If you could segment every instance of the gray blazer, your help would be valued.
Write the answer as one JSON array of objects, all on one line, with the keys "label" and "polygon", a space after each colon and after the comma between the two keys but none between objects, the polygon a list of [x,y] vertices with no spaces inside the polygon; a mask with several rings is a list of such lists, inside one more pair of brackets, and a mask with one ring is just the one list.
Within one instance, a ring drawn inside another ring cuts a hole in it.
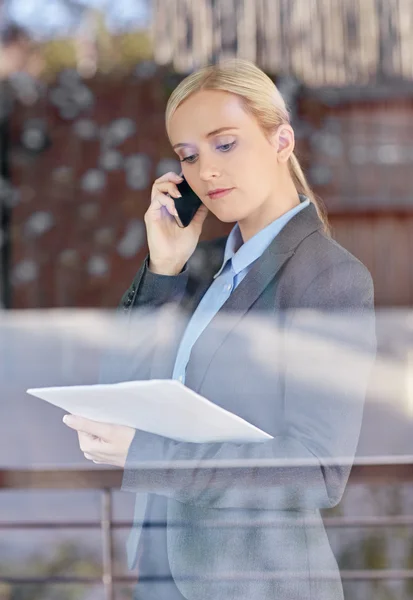
[{"label": "gray blazer", "polygon": [[[376,347],[372,277],[364,265],[325,233],[313,203],[290,221],[258,260],[193,346],[186,373],[186,386],[273,435],[273,439],[262,443],[181,443],[137,430],[127,458],[122,489],[135,493],[140,474],[133,464],[144,460],[179,461],[270,459],[281,465],[276,477],[264,486],[254,485],[254,468],[247,469],[248,485],[234,479],[218,486],[197,477],[197,469],[180,480],[179,488],[159,494],[137,493],[134,526],[128,545],[129,567],[135,568],[138,558],[141,578],[155,578],[159,583],[139,583],[135,598],[186,598],[190,600],[230,600],[273,599],[338,600],[344,597],[338,568],[323,525],[319,510],[337,505],[343,495],[358,441],[365,395]],[[149,272],[146,259],[119,305],[127,320],[128,352],[111,356],[102,369],[102,382],[171,377],[179,341],[189,319],[222,263],[226,237],[200,244],[181,274],[169,278]],[[154,518],[167,521],[166,530],[141,526]],[[173,588],[160,581],[171,577]],[[219,521],[222,527],[204,526]]]}]

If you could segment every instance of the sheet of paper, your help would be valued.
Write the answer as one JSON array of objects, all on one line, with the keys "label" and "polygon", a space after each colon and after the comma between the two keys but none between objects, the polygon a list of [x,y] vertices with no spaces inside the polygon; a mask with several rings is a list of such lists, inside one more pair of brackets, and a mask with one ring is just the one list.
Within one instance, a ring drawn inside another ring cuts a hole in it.
[{"label": "sheet of paper", "polygon": [[233,441],[247,442],[264,441],[273,437],[238,416],[216,405],[176,380],[144,380],[119,383],[27,389],[27,393],[42,399],[71,413],[97,421],[125,425],[180,441],[196,442]]}]

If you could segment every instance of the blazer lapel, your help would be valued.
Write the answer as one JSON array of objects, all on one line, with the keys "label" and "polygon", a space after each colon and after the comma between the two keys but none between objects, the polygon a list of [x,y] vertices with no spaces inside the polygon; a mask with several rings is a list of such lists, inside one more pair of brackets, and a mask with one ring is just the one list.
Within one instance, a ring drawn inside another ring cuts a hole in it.
[{"label": "blazer lapel", "polygon": [[[247,275],[237,287],[200,336],[192,348],[195,354],[198,347],[202,347],[202,366],[208,366],[214,355],[230,333],[235,327],[274,278],[285,263],[292,256],[293,251],[288,253],[275,255],[270,252],[255,263]],[[187,367],[186,378],[186,385],[196,391],[200,388],[206,369],[200,369],[198,364],[195,369],[190,359]]]},{"label": "blazer lapel", "polygon": [[[253,265],[247,275],[237,287],[200,336],[194,345],[193,350],[194,355],[197,349],[202,347],[202,362],[204,366],[209,365],[214,355],[230,333],[244,316],[285,264],[293,255],[297,247],[305,238],[318,229],[322,228],[322,224],[318,216],[314,204],[310,205],[291,219],[257,261]],[[186,385],[197,391],[201,386],[205,373],[205,369],[195,368],[190,359],[186,374]],[[274,308],[273,302],[268,308]]]}]

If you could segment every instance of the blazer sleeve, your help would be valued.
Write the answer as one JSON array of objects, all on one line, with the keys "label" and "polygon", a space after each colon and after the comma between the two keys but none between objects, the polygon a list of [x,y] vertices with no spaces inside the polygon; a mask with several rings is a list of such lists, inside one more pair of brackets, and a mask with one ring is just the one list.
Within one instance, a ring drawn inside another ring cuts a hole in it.
[{"label": "blazer sleeve", "polygon": [[168,303],[179,303],[184,295],[188,278],[188,269],[186,265],[180,274],[173,276],[165,276],[152,273],[148,268],[149,254],[144,261],[129,287],[123,295],[113,317],[116,333],[113,337],[110,348],[103,352],[99,364],[99,383],[112,383],[136,379],[142,380],[149,379],[152,356],[155,349],[153,336],[151,334],[155,325],[158,307]]},{"label": "blazer sleeve", "polygon": [[[340,501],[350,472],[358,441],[367,386],[376,351],[375,323],[372,280],[367,269],[359,261],[351,260],[329,267],[314,278],[303,294],[296,308],[286,311],[284,322],[284,363],[282,389],[284,408],[284,421],[281,434],[268,441],[257,443],[185,443],[137,430],[130,447],[124,472],[122,491],[135,492],[139,481],[139,469],[134,468],[134,464],[146,461],[164,461],[172,467],[176,461],[190,461],[191,470],[184,475],[180,474],[178,489],[157,492],[180,501],[213,508],[271,509],[306,508],[326,508],[334,506]],[[205,460],[247,460],[275,459],[280,468],[276,469],[274,478],[266,482],[265,489],[254,484],[254,466],[240,473],[239,478],[217,484],[216,474],[212,468],[207,479],[199,468]],[[153,470],[154,487],[163,483]],[[248,486],[242,484],[244,475],[248,475]],[[297,357],[304,355],[304,360],[297,361]]]},{"label": "blazer sleeve", "polygon": [[120,303],[119,308],[128,310],[129,308],[134,309],[149,307],[154,309],[169,302],[179,302],[184,295],[188,279],[188,268],[186,264],[184,268],[178,275],[171,276],[155,274],[149,270],[149,254],[141,266],[130,287],[123,296]]}]

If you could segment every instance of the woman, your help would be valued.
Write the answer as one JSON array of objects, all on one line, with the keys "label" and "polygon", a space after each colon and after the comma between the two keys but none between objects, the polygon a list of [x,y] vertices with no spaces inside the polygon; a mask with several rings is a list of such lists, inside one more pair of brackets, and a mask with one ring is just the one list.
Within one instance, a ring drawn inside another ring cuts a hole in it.
[{"label": "woman", "polygon": [[[166,108],[166,127],[169,139],[182,164],[182,174],[204,204],[185,230],[176,225],[174,201],[180,177],[170,172],[154,182],[150,206],[145,215],[149,254],[120,303],[124,310],[154,308],[160,320],[172,310],[172,327],[156,329],[169,332],[154,346],[150,361],[141,361],[134,370],[121,363],[125,371],[105,380],[172,377],[271,434],[274,439],[259,443],[184,443],[125,427],[105,425],[71,416],[69,425],[78,430],[81,448],[89,460],[124,467],[123,490],[136,491],[140,472],[134,469],[134,461],[155,460],[167,461],[244,460],[272,459],[282,466],[262,486],[254,485],[255,470],[245,469],[240,479],[216,486],[213,475],[207,484],[197,470],[181,476],[179,487],[156,494],[137,496],[134,531],[129,540],[130,564],[134,567],[139,556],[140,581],[136,598],[238,599],[273,599],[339,600],[343,595],[339,572],[320,518],[320,509],[336,506],[343,494],[358,441],[365,392],[375,348],[373,288],[369,271],[353,256],[331,239],[325,214],[310,189],[294,154],[294,135],[285,103],[270,78],[249,61],[232,60],[191,73],[173,92]],[[228,238],[198,243],[208,210],[223,222],[236,223]],[[169,525],[163,537],[159,529],[146,528],[142,534],[139,521],[161,518],[163,510]],[[172,573],[170,586],[143,583],[144,576],[163,578]],[[218,520],[222,527],[204,525]]]}]

